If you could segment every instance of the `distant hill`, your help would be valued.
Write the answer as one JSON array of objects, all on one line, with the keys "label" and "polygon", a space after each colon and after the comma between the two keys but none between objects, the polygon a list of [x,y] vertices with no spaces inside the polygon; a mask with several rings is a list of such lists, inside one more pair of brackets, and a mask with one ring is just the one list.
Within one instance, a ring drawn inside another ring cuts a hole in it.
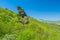
[{"label": "distant hill", "polygon": [[29,19],[30,23],[28,24],[23,25],[22,23],[18,22],[18,20],[17,13],[14,12],[6,8],[0,8],[0,40],[60,40],[60,25],[58,25],[53,23],[49,23],[35,19],[31,17],[29,17]]},{"label": "distant hill", "polygon": [[60,21],[46,21],[46,22],[55,24],[60,25]]},{"label": "distant hill", "polygon": [[60,25],[60,21],[55,21],[56,24]]}]

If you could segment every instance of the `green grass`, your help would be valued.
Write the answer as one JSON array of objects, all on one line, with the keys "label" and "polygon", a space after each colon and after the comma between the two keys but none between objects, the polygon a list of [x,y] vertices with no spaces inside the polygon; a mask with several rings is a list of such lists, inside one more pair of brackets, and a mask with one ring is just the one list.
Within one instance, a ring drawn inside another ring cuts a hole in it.
[{"label": "green grass", "polygon": [[29,17],[29,19],[30,23],[28,24],[23,25],[22,23],[18,22],[18,20],[17,13],[13,12],[14,11],[9,10],[6,8],[0,8],[0,40],[60,40],[60,25],[52,24],[54,23],[49,23],[35,19],[31,17]]}]

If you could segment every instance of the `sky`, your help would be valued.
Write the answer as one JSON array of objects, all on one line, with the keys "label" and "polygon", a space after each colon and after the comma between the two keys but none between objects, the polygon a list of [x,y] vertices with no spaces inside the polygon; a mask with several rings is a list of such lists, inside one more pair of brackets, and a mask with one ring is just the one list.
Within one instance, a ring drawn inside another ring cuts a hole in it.
[{"label": "sky", "polygon": [[14,11],[14,12],[18,13],[17,9],[15,8],[18,6],[20,6],[25,10],[26,14],[37,19],[49,20],[53,21],[60,20],[60,0],[0,0],[0,7],[7,8]]}]

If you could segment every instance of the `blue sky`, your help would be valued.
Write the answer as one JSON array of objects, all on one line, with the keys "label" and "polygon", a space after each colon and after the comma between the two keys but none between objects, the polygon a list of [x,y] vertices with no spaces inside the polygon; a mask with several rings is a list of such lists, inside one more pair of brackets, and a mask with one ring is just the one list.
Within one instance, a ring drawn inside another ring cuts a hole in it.
[{"label": "blue sky", "polygon": [[20,6],[26,11],[26,15],[27,13],[28,15],[33,17],[37,19],[52,20],[56,21],[54,20],[60,20],[60,0],[0,0],[0,7],[2,7],[7,8],[16,12],[18,12],[16,8],[18,6]]}]

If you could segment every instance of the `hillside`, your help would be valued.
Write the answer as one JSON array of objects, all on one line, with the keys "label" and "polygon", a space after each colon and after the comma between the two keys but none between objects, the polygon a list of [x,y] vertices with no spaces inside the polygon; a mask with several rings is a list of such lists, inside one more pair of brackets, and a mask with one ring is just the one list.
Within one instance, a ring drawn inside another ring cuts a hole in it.
[{"label": "hillside", "polygon": [[6,8],[0,8],[0,40],[60,40],[60,25],[52,24],[53,23],[48,23],[38,20],[35,19],[31,17],[29,17],[30,23],[28,24],[23,25],[22,23],[18,22],[18,20],[17,13],[13,12],[14,11],[9,10]]}]

